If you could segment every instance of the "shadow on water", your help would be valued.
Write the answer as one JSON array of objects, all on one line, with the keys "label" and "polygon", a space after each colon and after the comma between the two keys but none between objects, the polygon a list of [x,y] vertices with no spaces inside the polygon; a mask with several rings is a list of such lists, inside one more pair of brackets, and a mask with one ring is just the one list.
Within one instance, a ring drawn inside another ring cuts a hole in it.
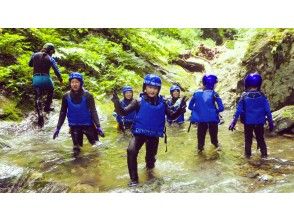
[{"label": "shadow on water", "polygon": [[[102,118],[102,125],[107,136],[102,141],[103,145],[99,148],[93,148],[86,140],[79,156],[73,157],[71,140],[67,124],[64,124],[57,140],[52,140],[53,132],[58,119],[58,112],[54,112],[49,115],[50,120],[45,120],[45,126],[41,129],[33,126],[34,115],[30,115],[22,122],[18,124],[7,122],[0,124],[0,154],[1,158],[0,169],[0,183],[2,192],[293,192],[294,186],[294,155],[293,140],[285,137],[267,137],[266,141],[269,149],[269,158],[265,160],[260,159],[260,154],[256,149],[256,142],[253,143],[253,158],[247,161],[243,156],[243,137],[242,126],[238,124],[238,129],[233,134],[227,130],[228,122],[219,127],[219,140],[222,145],[222,151],[216,152],[207,135],[205,149],[201,155],[196,152],[196,128],[192,127],[188,134],[188,123],[179,128],[173,126],[167,128],[168,140],[168,149],[166,153],[163,138],[160,142],[155,170],[149,171],[145,170],[145,151],[144,146],[138,156],[138,167],[140,182],[139,186],[132,188],[126,187],[129,179],[126,161],[126,150],[131,135],[128,133],[124,134],[117,131],[115,121],[111,116]],[[101,115],[110,115],[111,109],[105,104],[98,104],[104,108]],[[230,113],[224,114],[225,121],[229,121]]]}]

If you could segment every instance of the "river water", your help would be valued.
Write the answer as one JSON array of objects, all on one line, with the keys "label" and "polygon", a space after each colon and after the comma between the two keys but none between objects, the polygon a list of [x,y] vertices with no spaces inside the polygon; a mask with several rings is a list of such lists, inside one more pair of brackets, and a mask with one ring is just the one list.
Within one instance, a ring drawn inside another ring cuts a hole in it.
[{"label": "river water", "polygon": [[[260,159],[260,154],[256,148],[256,141],[253,142],[253,159],[247,160],[243,157],[244,145],[242,124],[237,125],[237,130],[232,133],[227,128],[233,112],[226,111],[223,115],[225,123],[219,126],[219,141],[222,145],[222,152],[216,152],[207,135],[204,154],[200,155],[196,154],[196,127],[192,127],[189,133],[187,131],[189,123],[180,128],[175,126],[167,128],[168,140],[168,151],[165,152],[165,144],[161,137],[157,158],[156,167],[152,172],[146,172],[144,159],[145,153],[144,146],[140,151],[138,161],[138,167],[140,183],[138,187],[131,188],[127,186],[129,179],[126,160],[126,150],[131,134],[119,132],[116,128],[116,123],[111,114],[113,107],[110,102],[97,104],[101,121],[106,137],[101,139],[102,145],[98,148],[93,148],[85,138],[82,152],[79,157],[72,157],[72,144],[67,124],[64,124],[58,138],[53,141],[52,137],[58,118],[58,111],[50,113],[43,129],[38,128],[32,123],[35,119],[33,114],[20,123],[8,122],[1,122],[0,129],[0,139],[1,143],[0,154],[0,188],[2,192],[294,192],[294,156],[293,139],[280,136],[274,136],[266,135],[266,141],[269,151],[269,158],[265,160]],[[55,108],[59,109],[59,104],[55,102]]]}]

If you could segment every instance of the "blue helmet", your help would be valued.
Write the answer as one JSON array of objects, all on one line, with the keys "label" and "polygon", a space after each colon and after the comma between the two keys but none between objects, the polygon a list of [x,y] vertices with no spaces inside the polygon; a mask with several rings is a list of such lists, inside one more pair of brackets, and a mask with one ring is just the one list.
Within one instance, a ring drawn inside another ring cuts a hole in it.
[{"label": "blue helmet", "polygon": [[69,77],[69,81],[71,81],[73,79],[78,79],[81,83],[81,87],[83,84],[84,83],[82,74],[78,72],[72,72]]},{"label": "blue helmet", "polygon": [[179,93],[181,91],[180,87],[176,85],[172,85],[174,86],[171,86],[170,91],[171,96],[173,92],[173,91],[178,90],[179,90]]},{"label": "blue helmet", "polygon": [[258,87],[256,88],[260,89],[262,82],[262,78],[260,74],[256,72],[257,73],[251,73],[246,76],[244,82],[245,80],[245,89],[248,89],[248,87]]},{"label": "blue helmet", "polygon": [[133,92],[133,90],[131,86],[124,86],[122,89],[122,93],[125,94],[125,92],[129,91]]},{"label": "blue helmet", "polygon": [[155,86],[159,87],[159,91],[160,90],[162,82],[161,81],[160,77],[154,74],[148,74],[144,77],[143,88],[143,92],[144,90],[146,85]]},{"label": "blue helmet", "polygon": [[212,73],[207,73],[203,76],[202,81],[202,82],[206,89],[213,89],[215,84],[218,82],[218,79],[216,75]]}]

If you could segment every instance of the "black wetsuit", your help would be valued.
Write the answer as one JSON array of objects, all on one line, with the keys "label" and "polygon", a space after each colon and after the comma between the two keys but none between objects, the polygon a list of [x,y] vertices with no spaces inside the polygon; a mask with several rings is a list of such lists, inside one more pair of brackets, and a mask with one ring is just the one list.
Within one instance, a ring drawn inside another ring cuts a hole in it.
[{"label": "black wetsuit", "polygon": [[[146,153],[145,160],[147,169],[151,169],[154,168],[156,160],[156,156],[158,148],[159,141],[159,137],[153,137],[142,135],[133,135],[132,139],[130,140],[129,145],[127,151],[127,158],[129,173],[131,181],[138,182],[137,159],[138,154],[140,150],[144,143],[146,144]],[[114,103],[115,109],[116,112],[121,115],[126,115],[131,112],[135,110],[138,112],[140,108],[141,99],[133,99],[131,103],[126,107],[122,108],[119,102],[119,99],[111,99]],[[165,103],[166,107],[165,114],[174,119],[186,111],[180,108],[175,112],[170,109],[166,102]],[[152,98],[148,97],[146,94],[141,97],[153,105],[156,105],[158,97]]]},{"label": "black wetsuit", "polygon": [[88,92],[82,89],[77,92],[70,91],[65,94],[62,99],[62,103],[58,122],[57,127],[59,129],[61,128],[67,115],[68,106],[67,99],[68,95],[70,95],[70,97],[73,103],[77,104],[81,103],[82,99],[82,95],[86,97],[88,109],[90,110],[93,123],[93,125],[89,126],[71,126],[71,135],[74,147],[78,148],[83,146],[83,134],[85,134],[88,139],[89,142],[93,145],[98,140],[98,136],[96,128],[100,127],[100,124],[98,115],[96,110],[95,103],[93,96]]},{"label": "black wetsuit", "polygon": [[[61,75],[56,62],[51,56],[46,53],[42,52],[38,52],[33,54],[29,62],[29,66],[33,67],[33,71],[34,77],[33,82],[34,86],[35,98],[35,107],[38,114],[39,116],[40,114],[41,108],[41,104],[40,100],[41,100],[42,94],[44,91],[47,95],[46,102],[45,101],[44,111],[50,111],[50,106],[52,102],[54,89],[52,80],[51,79],[49,73],[51,67],[52,67],[56,75],[61,82],[62,80]],[[47,83],[42,83],[39,85],[37,84],[41,81],[36,80],[35,81],[36,77],[43,77],[47,78]]]},{"label": "black wetsuit", "polygon": [[[125,130],[130,129],[132,128],[133,122],[132,120],[132,122],[126,121],[122,122],[124,123],[118,123],[118,126],[119,130],[124,132]],[[129,100],[124,98],[121,102],[120,100],[120,104],[123,106],[121,107],[126,106],[122,103],[129,104],[131,101],[132,103],[133,98],[132,98]],[[115,113],[115,108],[114,111]]]}]

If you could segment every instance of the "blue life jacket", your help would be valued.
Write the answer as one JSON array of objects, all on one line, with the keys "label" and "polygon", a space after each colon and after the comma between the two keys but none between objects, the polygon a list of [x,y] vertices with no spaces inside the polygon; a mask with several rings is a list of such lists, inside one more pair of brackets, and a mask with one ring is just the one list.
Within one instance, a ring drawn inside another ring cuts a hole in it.
[{"label": "blue life jacket", "polygon": [[87,100],[85,95],[82,96],[82,100],[80,103],[76,104],[71,100],[70,93],[69,93],[66,99],[67,101],[68,107],[67,114],[68,122],[69,126],[80,126],[84,125],[89,126],[93,124],[92,120],[91,113],[87,105]]},{"label": "blue life jacket", "polygon": [[[116,118],[117,122],[120,124],[129,123],[133,123],[135,115],[136,115],[136,111],[132,111],[134,112],[131,112],[127,115],[126,116],[122,116],[118,114]],[[123,108],[129,105],[130,101],[125,99],[123,99],[120,103],[121,107],[123,107]]]},{"label": "blue life jacket", "polygon": [[159,96],[157,105],[153,105],[147,101],[142,97],[140,105],[140,108],[136,114],[134,122],[132,129],[133,134],[149,136],[154,137],[163,137],[165,124],[165,112],[166,108],[165,103],[162,96]]},{"label": "blue life jacket", "polygon": [[[198,89],[194,94],[191,100],[189,105],[189,109],[192,111],[190,121],[191,119],[191,123],[206,122],[213,122],[218,123],[219,121],[219,115],[218,113],[224,110],[224,108],[221,100],[218,96],[216,92],[213,90],[206,90]],[[216,103],[214,102],[217,102],[218,106],[218,108],[216,107]]]},{"label": "blue life jacket", "polygon": [[243,110],[241,114],[241,119],[242,123],[247,124],[265,124],[267,112],[270,112],[269,106],[267,100],[267,99],[263,93],[259,91],[248,91],[243,94],[240,100],[242,103],[241,107],[242,105]]},{"label": "blue life jacket", "polygon": [[[174,103],[172,103],[172,99],[170,99],[167,101],[167,105],[169,106],[172,111],[177,111],[180,107],[180,103],[181,99],[180,98]],[[167,116],[167,122],[170,123],[176,123],[180,124],[184,123],[185,119],[184,118],[184,113],[182,114],[176,119],[174,119],[174,120]]]}]

